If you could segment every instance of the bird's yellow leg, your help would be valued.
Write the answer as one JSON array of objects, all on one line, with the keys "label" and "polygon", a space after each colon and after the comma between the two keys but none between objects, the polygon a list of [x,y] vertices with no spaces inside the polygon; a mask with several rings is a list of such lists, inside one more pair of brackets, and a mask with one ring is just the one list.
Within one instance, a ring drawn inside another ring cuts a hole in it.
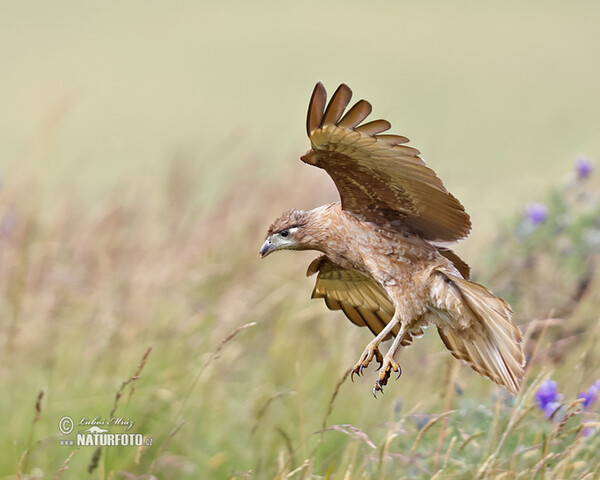
[{"label": "bird's yellow leg", "polygon": [[400,330],[393,343],[383,358],[381,369],[378,380],[377,380],[373,389],[373,395],[376,396],[376,392],[380,390],[383,394],[383,388],[389,379],[392,370],[397,373],[399,378],[402,372],[400,365],[395,361],[394,357],[400,346],[406,330],[406,324],[402,323]]},{"label": "bird's yellow leg", "polygon": [[354,374],[361,375],[364,368],[367,368],[374,357],[379,363],[381,368],[384,360],[378,348],[380,344],[400,321],[395,315],[379,334],[367,345],[360,358],[360,359],[351,370],[351,380]]}]

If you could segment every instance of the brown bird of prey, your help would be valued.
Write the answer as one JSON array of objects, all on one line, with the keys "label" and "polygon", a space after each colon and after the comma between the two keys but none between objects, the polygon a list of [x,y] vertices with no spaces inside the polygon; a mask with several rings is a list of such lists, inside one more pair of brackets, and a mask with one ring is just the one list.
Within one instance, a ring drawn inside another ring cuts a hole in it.
[{"label": "brown bird of prey", "polygon": [[[323,298],[329,310],[341,310],[355,325],[368,327],[376,337],[367,346],[351,372],[359,376],[374,358],[380,363],[380,373],[373,389],[373,395],[386,385],[392,370],[400,376],[401,370],[395,356],[400,347],[410,345],[429,323],[435,325],[444,344],[452,354],[514,395],[518,394],[524,371],[524,358],[521,332],[511,319],[512,311],[508,304],[481,285],[469,281],[470,267],[445,245],[467,237],[471,228],[470,218],[459,201],[448,192],[434,171],[427,166],[416,149],[405,145],[409,140],[404,136],[381,133],[392,127],[389,122],[381,119],[362,123],[371,112],[371,104],[362,99],[343,114],[353,95],[347,84],[340,85],[328,103],[325,87],[320,81],[314,89],[308,108],[307,131],[312,147],[301,159],[306,163],[324,169],[334,181],[342,200],[307,211],[288,210],[271,225],[260,251],[261,258],[277,250],[315,250],[323,253],[308,266],[307,275],[318,274],[311,298]],[[393,337],[393,343],[384,357],[380,352],[379,344]]]}]

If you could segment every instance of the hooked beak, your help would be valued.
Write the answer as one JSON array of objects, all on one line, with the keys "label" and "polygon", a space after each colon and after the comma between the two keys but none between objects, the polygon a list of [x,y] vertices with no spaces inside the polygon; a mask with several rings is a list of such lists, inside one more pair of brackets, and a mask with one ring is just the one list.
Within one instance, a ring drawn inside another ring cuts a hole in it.
[{"label": "hooked beak", "polygon": [[266,240],[260,249],[259,254],[261,259],[265,257],[275,250],[275,246],[268,240]]}]

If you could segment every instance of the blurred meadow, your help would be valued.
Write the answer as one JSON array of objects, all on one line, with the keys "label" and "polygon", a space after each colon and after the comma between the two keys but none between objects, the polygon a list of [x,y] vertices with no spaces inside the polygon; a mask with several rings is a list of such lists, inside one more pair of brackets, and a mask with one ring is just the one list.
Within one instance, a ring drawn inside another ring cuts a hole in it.
[{"label": "blurred meadow", "polygon": [[[600,478],[598,398],[600,387],[600,272],[600,90],[600,3],[586,2],[429,3],[387,2],[22,2],[0,2],[0,388],[0,479],[64,478],[123,479],[286,478],[304,479],[493,478]],[[374,106],[373,118],[388,118],[394,133],[407,135],[473,217],[473,234],[456,249],[473,266],[474,278],[511,302],[524,332],[529,365],[521,396],[514,399],[452,358],[433,329],[399,356],[404,375],[375,400],[372,394],[373,368],[352,384],[346,375],[372,336],[310,297],[314,279],[303,276],[314,252],[278,254],[259,262],[258,251],[269,223],[290,206],[306,209],[338,199],[328,175],[299,161],[308,146],[304,124],[310,92],[320,78],[331,93],[343,81]],[[152,440],[152,446],[101,448],[60,445],[59,420],[64,417],[132,419],[132,431]]]}]

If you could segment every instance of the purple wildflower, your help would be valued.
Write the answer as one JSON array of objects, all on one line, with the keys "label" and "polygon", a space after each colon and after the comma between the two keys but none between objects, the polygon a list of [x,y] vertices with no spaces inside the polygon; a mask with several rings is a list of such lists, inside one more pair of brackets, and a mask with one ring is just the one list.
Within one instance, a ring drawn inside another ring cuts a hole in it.
[{"label": "purple wildflower", "polygon": [[559,401],[559,395],[557,391],[557,385],[555,381],[551,380],[545,380],[540,386],[538,390],[535,395],[535,399],[540,409],[545,410],[548,404]]},{"label": "purple wildflower", "polygon": [[595,433],[596,429],[592,427],[585,427],[582,431],[582,435],[585,437],[589,437],[593,435]]},{"label": "purple wildflower", "polygon": [[583,392],[578,395],[579,400],[580,399],[584,399],[583,406],[585,408],[586,408],[593,404],[597,401],[597,394],[588,390],[587,392]]},{"label": "purple wildflower", "polygon": [[548,210],[546,206],[542,204],[538,203],[531,203],[526,206],[526,214],[531,223],[535,225],[541,224],[545,222],[548,215]]},{"label": "purple wildflower", "polygon": [[575,161],[575,168],[579,180],[586,178],[590,175],[593,170],[594,165],[592,159],[582,156],[578,156]]},{"label": "purple wildflower", "polygon": [[584,399],[583,406],[586,410],[591,407],[598,401],[598,395],[600,392],[600,381],[596,381],[586,392],[583,392],[578,395],[578,398]]},{"label": "purple wildflower", "polygon": [[544,380],[535,395],[535,399],[539,408],[543,411],[546,418],[549,419],[552,414],[561,406],[562,395],[558,394],[556,381],[551,380]]}]

